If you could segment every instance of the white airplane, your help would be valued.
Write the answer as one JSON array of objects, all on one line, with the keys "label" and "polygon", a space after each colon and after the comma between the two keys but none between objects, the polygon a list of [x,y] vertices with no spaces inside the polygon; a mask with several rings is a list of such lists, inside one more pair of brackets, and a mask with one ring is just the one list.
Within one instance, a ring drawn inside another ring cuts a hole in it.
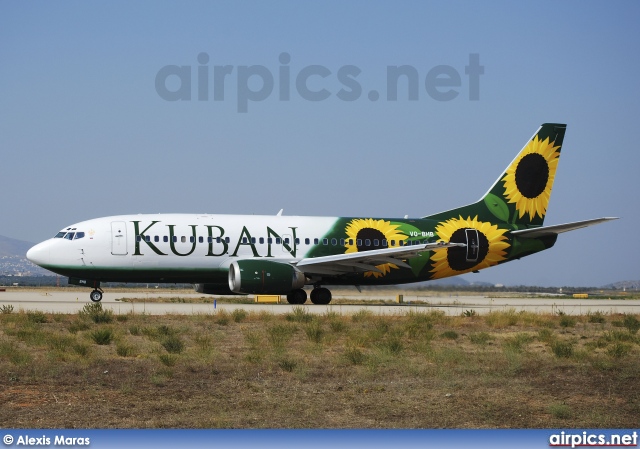
[{"label": "white airplane", "polygon": [[385,285],[417,282],[473,272],[522,257],[552,247],[560,233],[616,219],[608,217],[552,226],[543,226],[564,136],[566,125],[548,123],[542,125],[485,195],[476,203],[422,218],[315,217],[283,216],[281,210],[276,216],[184,214],[126,215],[98,218],[71,225],[28,251],[27,258],[39,266],[69,278],[69,283],[93,288],[89,298],[96,303],[102,299],[101,282],[193,283],[197,292],[207,294],[285,294],[290,304],[304,304],[308,298],[304,286],[311,286],[310,299],[315,304],[329,304],[332,295],[326,285]]}]

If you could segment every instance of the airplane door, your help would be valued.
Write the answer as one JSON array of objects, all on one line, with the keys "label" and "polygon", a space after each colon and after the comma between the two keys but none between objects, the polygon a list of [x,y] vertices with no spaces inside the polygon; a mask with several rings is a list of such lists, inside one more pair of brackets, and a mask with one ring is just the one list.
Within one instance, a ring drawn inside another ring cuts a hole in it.
[{"label": "airplane door", "polygon": [[112,244],[112,248],[111,253],[114,255],[128,255],[127,246],[127,240],[126,223],[121,221],[111,222]]},{"label": "airplane door", "polygon": [[466,262],[477,262],[479,254],[479,238],[477,229],[465,229],[466,241],[467,246],[466,249]]}]

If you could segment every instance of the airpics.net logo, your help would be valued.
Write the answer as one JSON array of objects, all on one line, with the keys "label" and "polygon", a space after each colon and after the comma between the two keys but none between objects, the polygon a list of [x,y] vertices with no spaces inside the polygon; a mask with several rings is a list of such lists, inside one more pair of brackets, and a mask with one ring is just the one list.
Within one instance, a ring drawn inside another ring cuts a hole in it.
[{"label": "airpics.net logo", "polygon": [[292,64],[291,54],[284,52],[279,55],[277,69],[273,70],[263,65],[222,65],[213,63],[208,53],[203,52],[197,55],[197,65],[164,65],[157,73],[155,79],[155,90],[162,99],[168,101],[211,101],[217,102],[236,101],[238,113],[248,113],[250,103],[264,101],[276,95],[279,102],[290,101],[296,94],[300,99],[312,102],[321,102],[333,97],[346,102],[352,102],[364,99],[373,102],[384,100],[391,102],[402,101],[416,101],[429,98],[436,101],[443,102],[459,99],[464,90],[468,90],[468,100],[477,102],[480,98],[480,76],[484,74],[484,66],[480,64],[480,56],[476,53],[469,54],[467,63],[459,70],[450,65],[435,65],[422,74],[412,65],[386,65],[384,87],[365,89],[362,70],[356,65],[343,65],[336,69],[314,64],[299,68]]}]

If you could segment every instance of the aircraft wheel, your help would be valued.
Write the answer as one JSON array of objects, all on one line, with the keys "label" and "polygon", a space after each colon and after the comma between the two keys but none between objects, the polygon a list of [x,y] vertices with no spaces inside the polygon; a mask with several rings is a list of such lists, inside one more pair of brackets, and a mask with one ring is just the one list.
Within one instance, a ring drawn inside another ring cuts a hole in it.
[{"label": "aircraft wheel", "polygon": [[305,303],[307,299],[307,294],[305,290],[301,289],[297,289],[292,291],[287,294],[287,300],[289,304],[291,304],[300,305]]},{"label": "aircraft wheel", "polygon": [[99,302],[102,300],[102,296],[103,296],[102,292],[98,290],[93,290],[90,294],[90,298],[92,302]]},{"label": "aircraft wheel", "polygon": [[330,290],[322,287],[314,288],[311,293],[310,298],[313,304],[320,305],[326,305],[331,302],[332,296]]}]

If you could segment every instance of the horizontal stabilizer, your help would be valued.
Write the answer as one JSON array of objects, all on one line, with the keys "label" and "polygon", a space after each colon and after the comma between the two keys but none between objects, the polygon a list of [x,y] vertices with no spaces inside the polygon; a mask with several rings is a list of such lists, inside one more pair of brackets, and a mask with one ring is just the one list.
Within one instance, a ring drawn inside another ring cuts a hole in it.
[{"label": "horizontal stabilizer", "polygon": [[608,221],[618,219],[618,217],[604,217],[602,218],[594,219],[564,224],[527,229],[512,231],[511,234],[519,237],[528,238],[536,238],[554,235],[602,223]]}]

